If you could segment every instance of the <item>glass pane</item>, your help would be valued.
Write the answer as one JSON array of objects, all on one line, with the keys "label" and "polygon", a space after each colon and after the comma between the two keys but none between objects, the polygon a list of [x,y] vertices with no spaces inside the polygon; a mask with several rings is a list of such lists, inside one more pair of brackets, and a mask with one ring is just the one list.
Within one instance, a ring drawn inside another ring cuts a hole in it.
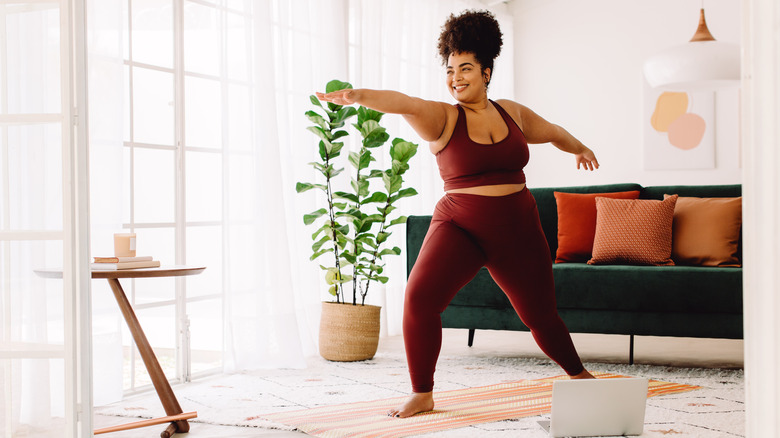
[{"label": "glass pane", "polygon": [[136,147],[134,151],[134,216],[135,222],[146,223],[175,222],[175,178],[174,151],[150,149]]},{"label": "glass pane", "polygon": [[[176,322],[174,306],[165,306],[160,308],[137,309],[136,314],[143,330],[165,375],[169,379],[176,379]],[[135,388],[151,385],[151,379],[136,348],[134,354],[134,366]],[[130,344],[132,337],[125,324],[123,328],[123,343],[125,347],[124,356],[127,367],[131,357],[130,352]],[[124,389],[130,389],[131,385],[129,380],[130,374],[126,373]]]},{"label": "glass pane", "polygon": [[251,57],[250,51],[252,46],[251,42],[250,21],[244,16],[232,13],[227,14],[227,27],[226,32],[227,46],[227,74],[230,79],[245,81],[249,78],[249,74],[248,68]]},{"label": "glass pane", "polygon": [[[175,265],[175,228],[138,228],[134,230],[137,236],[138,255],[152,256],[154,260],[159,260],[162,266]],[[139,279],[134,281],[134,296],[136,304],[156,302],[175,299],[175,278],[149,278],[147,279]]]},{"label": "glass pane", "polygon": [[187,313],[190,320],[190,344],[192,363],[192,373],[217,369],[221,369],[222,361],[223,330],[222,325],[222,299],[193,302],[187,304]]},{"label": "glass pane", "polygon": [[222,226],[203,226],[201,227],[187,227],[187,264],[207,267],[201,274],[187,279],[187,297],[217,294],[222,292]]},{"label": "glass pane", "polygon": [[7,162],[2,170],[3,174],[2,183],[7,185],[7,197],[3,196],[0,202],[0,210],[3,218],[8,218],[9,222],[6,226],[11,229],[22,230],[59,230],[63,229],[62,218],[62,148],[61,139],[62,133],[60,124],[41,124],[26,126],[22,125],[6,127],[0,130],[3,154],[7,154]]},{"label": "glass pane", "polygon": [[169,68],[173,68],[174,39],[173,26],[173,3],[169,0],[130,0],[130,6],[132,17],[131,29],[132,35],[132,55],[133,61]]},{"label": "glass pane", "polygon": [[188,151],[186,155],[186,173],[187,201],[186,214],[187,222],[210,221],[220,221],[222,217],[222,156],[218,153]]},{"label": "glass pane", "polygon": [[35,269],[61,267],[63,250],[62,241],[19,241],[0,241],[0,294],[0,318],[3,322],[0,326],[0,351],[3,374],[0,383],[4,397],[1,403],[3,410],[0,416],[0,430],[12,431],[11,436],[32,436],[61,437],[64,425],[64,330],[63,280],[45,278],[36,274]]},{"label": "glass pane", "polygon": [[133,118],[132,122],[134,142],[167,145],[174,145],[174,78],[172,73],[163,72],[135,67],[133,71],[132,83],[133,91]]},{"label": "glass pane", "polygon": [[185,71],[215,76],[219,75],[221,62],[220,57],[220,47],[222,39],[219,11],[215,7],[211,7],[200,4],[185,2],[184,21],[184,57]]},{"label": "glass pane", "polygon": [[242,221],[250,221],[253,217],[255,205],[254,199],[257,195],[257,186],[255,176],[255,164],[249,154],[231,154],[230,157],[228,177],[229,179],[229,189],[226,194],[229,196],[228,209],[228,216],[231,223]]},{"label": "glass pane", "polygon": [[126,143],[132,140],[131,133],[131,116],[132,118],[131,106],[132,98],[131,100],[130,71],[130,66],[124,66],[124,74],[123,113],[124,115],[123,120],[124,124],[123,129],[123,139]]},{"label": "glass pane", "polygon": [[221,87],[219,82],[215,80],[204,79],[188,76],[185,80],[185,137],[187,146],[194,147],[222,148],[222,120]]},{"label": "glass pane", "polygon": [[225,6],[231,10],[251,12],[251,0],[224,0]]},{"label": "glass pane", "polygon": [[249,151],[252,147],[252,117],[251,92],[249,87],[241,85],[231,85],[229,88],[229,96],[227,112],[228,128],[228,146],[231,151]]},{"label": "glass pane", "polygon": [[0,66],[0,79],[8,85],[3,88],[4,95],[0,96],[7,105],[7,114],[22,114],[61,113],[60,51],[59,12],[56,3],[48,5],[43,4],[38,8],[25,8],[18,5],[1,5],[4,34],[1,39],[6,63]]}]

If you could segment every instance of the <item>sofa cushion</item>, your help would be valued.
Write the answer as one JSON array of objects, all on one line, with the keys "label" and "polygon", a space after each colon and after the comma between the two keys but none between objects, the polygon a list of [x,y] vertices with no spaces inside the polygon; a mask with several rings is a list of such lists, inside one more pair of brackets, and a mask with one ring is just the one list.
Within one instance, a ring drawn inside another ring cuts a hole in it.
[{"label": "sofa cushion", "polygon": [[531,188],[530,191],[536,202],[542,227],[546,237],[551,254],[550,259],[554,261],[558,246],[557,241],[558,217],[556,200],[554,194],[555,192],[578,193],[594,193],[617,192],[640,190],[640,198],[641,194],[642,186],[634,183],[625,183],[621,184],[617,184],[586,186],[562,187],[536,188]]},{"label": "sofa cushion", "polygon": [[603,197],[625,199],[635,199],[639,198],[640,190],[635,191],[585,194],[581,193],[554,192],[558,215],[557,249],[555,263],[570,262],[585,262],[591,258],[595,233],[597,214],[595,197],[599,196]]},{"label": "sofa cushion", "polygon": [[601,197],[596,197],[597,215],[597,222],[593,248],[593,256],[587,264],[674,265],[671,259],[673,215],[677,196],[673,195],[662,201],[652,200],[633,200],[613,199]]},{"label": "sofa cushion", "polygon": [[678,266],[642,266],[573,264],[557,264],[553,266],[556,288],[557,302],[559,309],[619,310],[642,312],[704,313],[742,314],[742,270],[733,268]]},{"label": "sofa cushion", "polygon": [[741,211],[742,197],[730,198],[712,198],[680,197],[676,203],[674,215],[672,257],[676,264],[704,266],[724,266],[737,267],[741,264],[737,255],[742,219]]}]

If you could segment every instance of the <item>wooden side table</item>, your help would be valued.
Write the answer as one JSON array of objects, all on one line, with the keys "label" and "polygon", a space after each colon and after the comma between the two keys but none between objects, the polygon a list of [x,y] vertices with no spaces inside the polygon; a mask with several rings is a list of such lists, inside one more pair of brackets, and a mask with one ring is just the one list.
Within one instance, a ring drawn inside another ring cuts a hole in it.
[{"label": "wooden side table", "polygon": [[[200,274],[206,267],[179,266],[118,270],[113,271],[103,270],[94,270],[90,273],[93,279],[107,279],[122,313],[131,333],[160,400],[163,406],[167,416],[176,416],[183,413],[178,401],[150,345],[119,281],[124,278],[143,278],[187,276]],[[176,432],[184,433],[189,431],[189,424],[185,418],[170,423],[166,429],[161,434],[161,438],[168,438]],[[62,278],[62,270],[48,270],[44,269],[34,271],[39,275],[46,278]],[[101,433],[97,429],[94,434]],[[144,426],[129,426],[128,428]],[[121,430],[116,428],[112,430]]]}]

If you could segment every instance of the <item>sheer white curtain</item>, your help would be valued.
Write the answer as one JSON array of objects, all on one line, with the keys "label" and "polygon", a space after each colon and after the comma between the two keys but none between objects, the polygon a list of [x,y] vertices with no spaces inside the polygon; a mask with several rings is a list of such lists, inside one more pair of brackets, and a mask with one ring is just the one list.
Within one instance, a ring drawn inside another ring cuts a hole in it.
[{"label": "sheer white curtain", "polygon": [[[440,27],[450,13],[485,7],[478,0],[257,0],[220,0],[220,7],[248,12],[239,21],[224,14],[204,25],[218,42],[207,49],[222,54],[214,58],[224,79],[220,86],[220,121],[215,121],[216,137],[221,140],[221,176],[203,175],[220,185],[222,208],[221,247],[213,250],[221,272],[224,330],[223,366],[225,371],[274,367],[304,367],[305,357],[316,353],[320,302],[329,299],[318,263],[309,261],[312,229],[303,224],[302,217],[319,206],[315,191],[296,194],[295,183],[317,179],[308,163],[316,160],[317,139],[305,129],[310,124],[303,113],[312,108],[308,97],[334,78],[349,81],[356,87],[393,89],[424,98],[452,101],[444,86],[444,71],[435,49]],[[121,0],[91,0],[90,5],[90,87],[93,248],[110,248],[109,242],[98,242],[122,226],[120,214],[127,203],[123,179],[122,124],[127,90],[122,87],[122,50],[127,45]],[[399,206],[401,214],[429,214],[442,191],[434,158],[399,116],[388,115],[383,123],[391,135],[421,144],[406,176],[407,185],[416,188],[421,195],[406,199]],[[370,295],[369,302],[384,306],[383,334],[399,334],[406,271],[404,255],[386,258],[390,282]],[[95,344],[105,345],[96,357],[99,369],[119,369],[116,363],[120,358],[116,340],[122,325],[112,301],[98,302],[100,284],[95,284]],[[491,86],[493,97],[512,97],[511,22],[500,9],[495,11],[502,25],[506,45]],[[109,375],[95,388],[109,388],[95,398],[106,402],[117,397],[119,376]],[[390,244],[404,248],[404,227],[396,227]],[[233,81],[233,69],[248,71],[246,83]],[[188,239],[188,248],[198,244]]]},{"label": "sheer white curtain", "polygon": [[[321,301],[329,299],[318,263],[309,261],[312,229],[303,225],[302,217],[319,206],[315,191],[296,194],[294,188],[297,181],[314,181],[317,177],[307,162],[316,161],[316,138],[305,129],[309,123],[303,113],[312,108],[308,96],[323,89],[331,78],[349,81],[356,87],[393,89],[424,98],[452,101],[444,85],[444,70],[435,50],[440,27],[451,12],[485,8],[479,1],[426,0],[342,0],[320,1],[291,0],[255,3],[254,74],[255,88],[254,181],[240,188],[254,207],[254,226],[243,231],[235,230],[230,239],[230,282],[250,282],[251,288],[226,290],[226,369],[304,366],[304,357],[315,353]],[[421,195],[406,199],[399,207],[402,214],[429,214],[443,190],[433,156],[400,117],[388,115],[383,123],[391,135],[421,144],[407,177],[407,185],[416,188]],[[368,303],[383,305],[383,334],[400,334],[405,276],[405,255],[386,258],[391,279],[385,288],[379,288],[369,295]],[[501,22],[505,44],[504,54],[497,62],[491,92],[496,96],[512,98],[511,19],[500,9],[494,11]],[[390,244],[404,248],[403,227],[396,227]]]}]

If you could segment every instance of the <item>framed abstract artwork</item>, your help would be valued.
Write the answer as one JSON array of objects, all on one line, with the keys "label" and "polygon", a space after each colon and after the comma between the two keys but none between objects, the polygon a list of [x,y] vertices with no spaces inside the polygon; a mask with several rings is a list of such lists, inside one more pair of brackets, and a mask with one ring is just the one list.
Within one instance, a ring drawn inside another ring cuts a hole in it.
[{"label": "framed abstract artwork", "polygon": [[680,92],[658,90],[651,88],[644,79],[644,93],[642,117],[643,143],[643,161],[645,170],[705,169],[715,168],[715,93],[711,91]]}]

